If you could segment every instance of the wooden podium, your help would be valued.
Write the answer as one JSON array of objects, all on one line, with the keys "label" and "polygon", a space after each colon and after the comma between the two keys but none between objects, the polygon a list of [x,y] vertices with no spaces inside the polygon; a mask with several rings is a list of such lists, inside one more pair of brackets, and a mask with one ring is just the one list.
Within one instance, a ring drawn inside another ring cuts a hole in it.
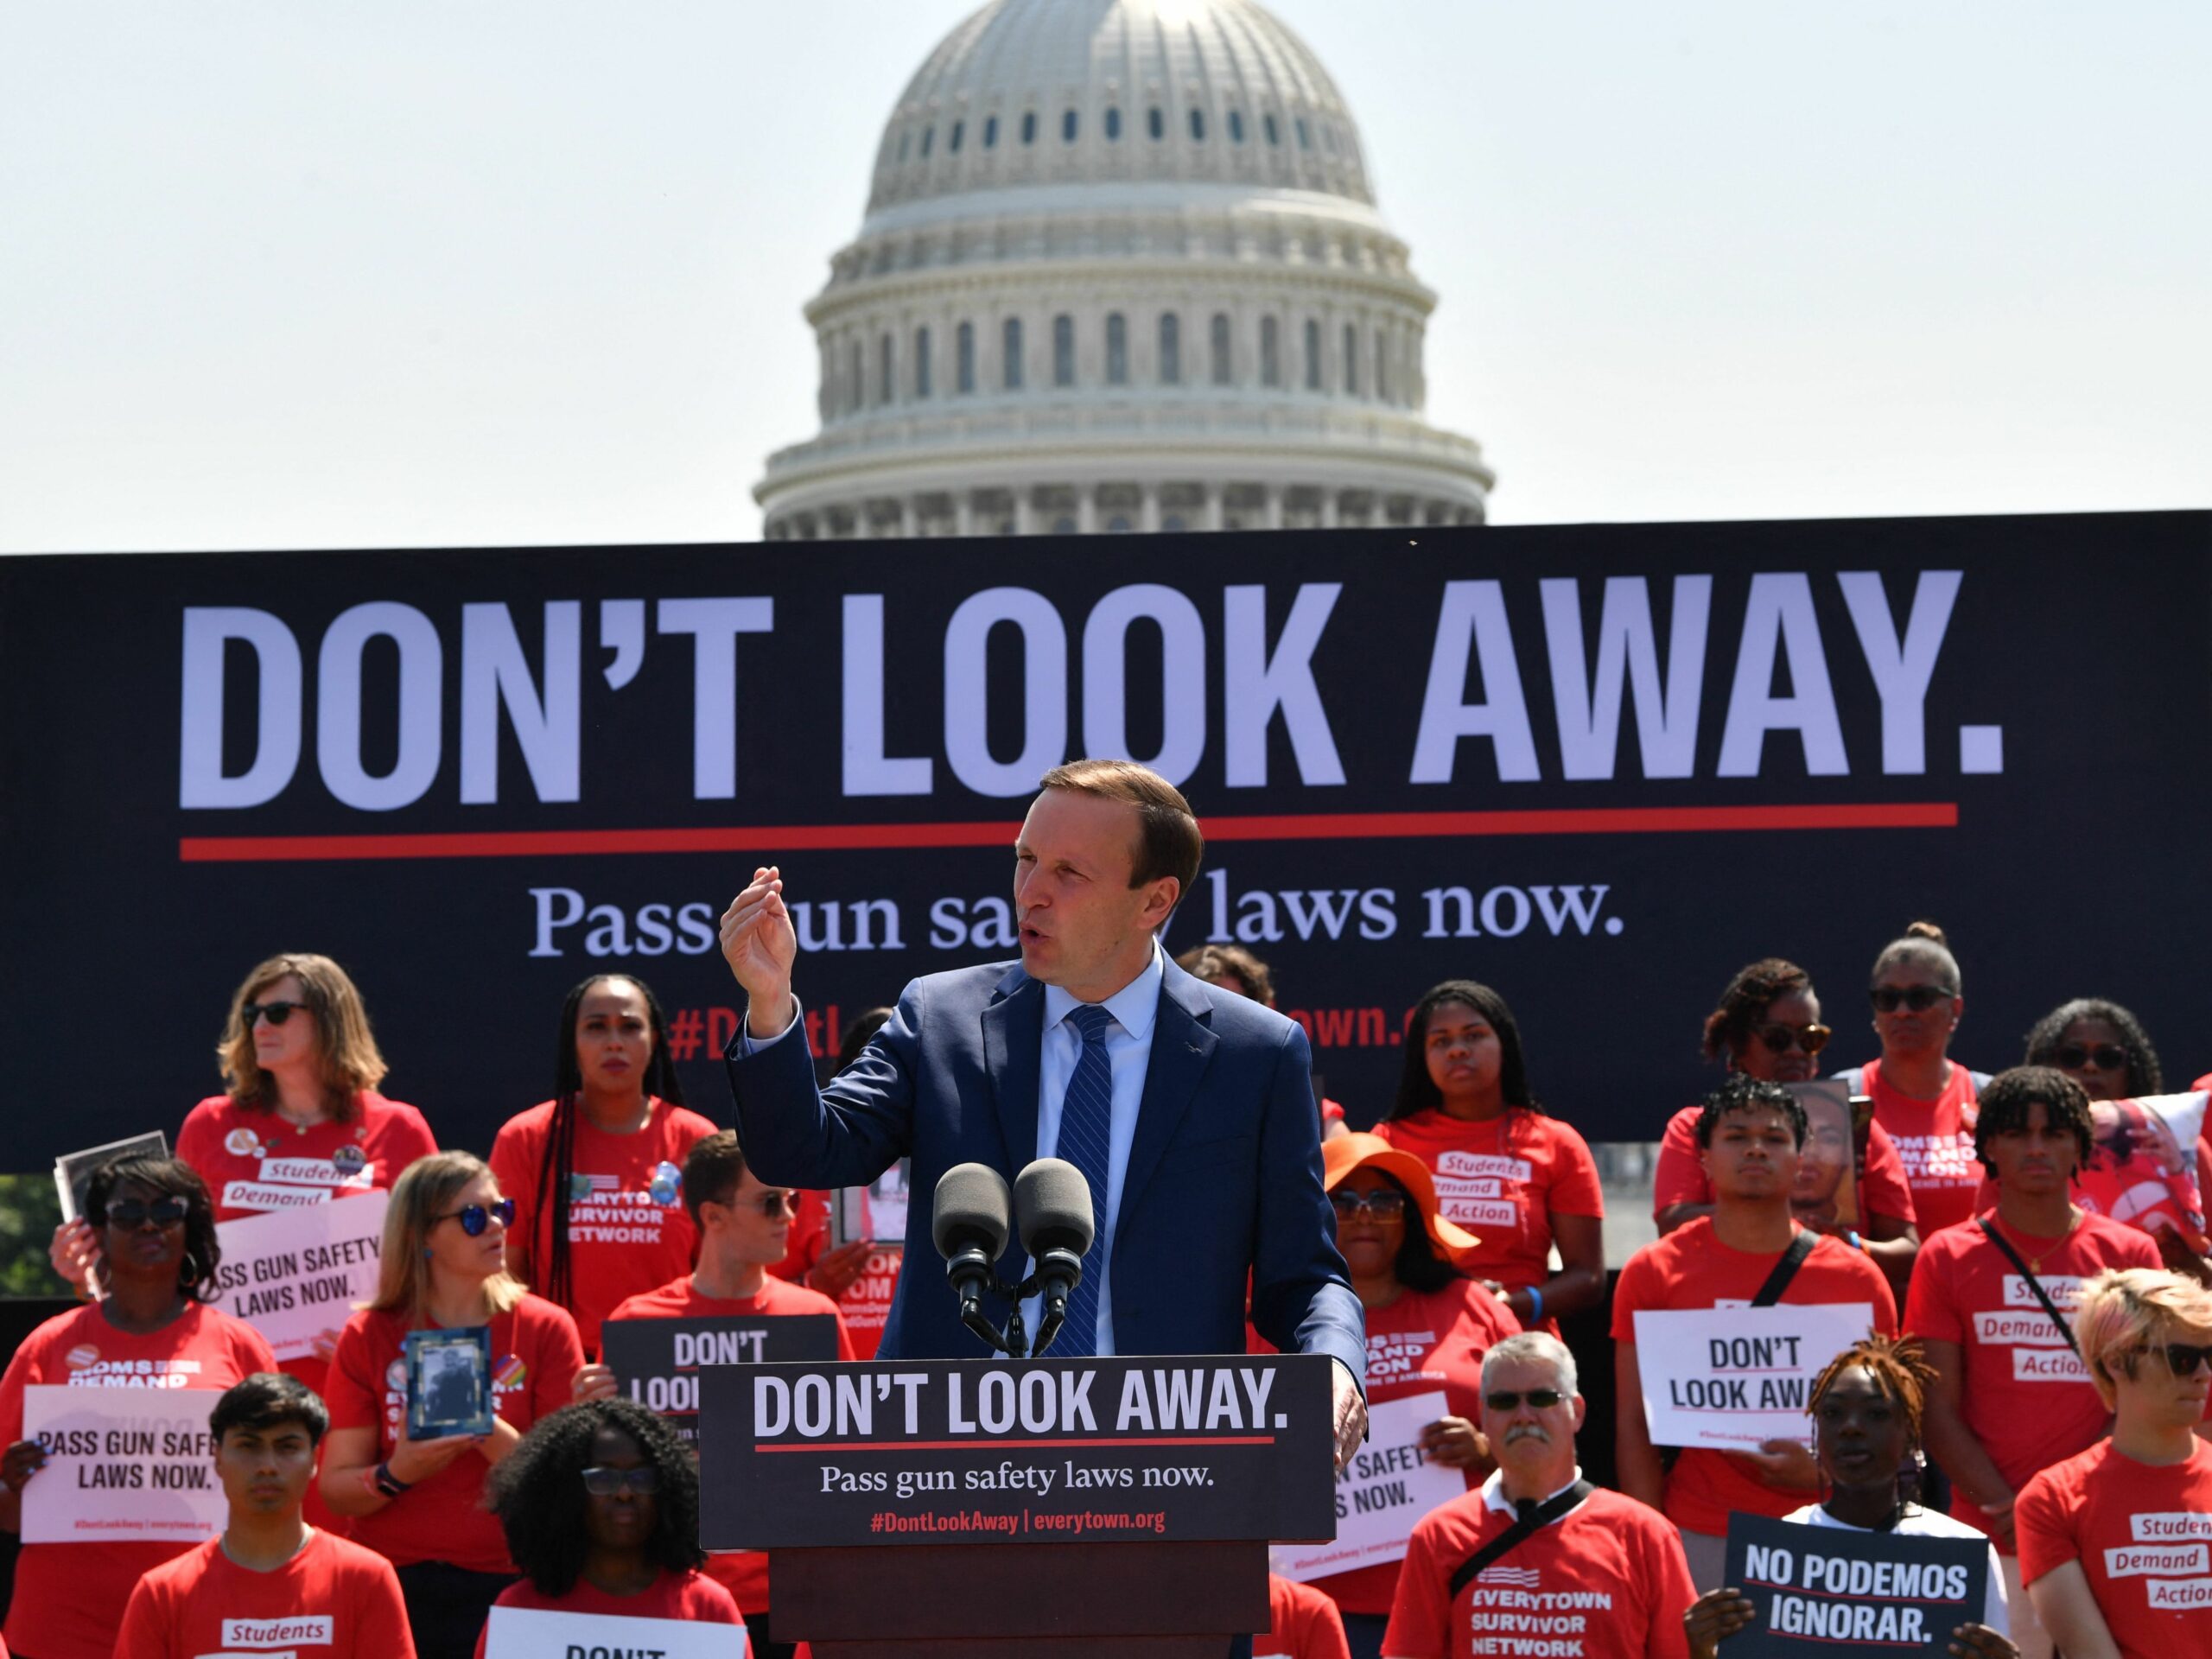
[{"label": "wooden podium", "polygon": [[896,1659],[976,1655],[987,1659],[1223,1659],[1234,1638],[1268,1626],[1268,1541],[1329,1540],[1336,1531],[1329,1361],[1318,1357],[1269,1355],[734,1365],[701,1367],[702,1542],[709,1549],[765,1549],[769,1553],[773,1639],[808,1643],[819,1659]]}]

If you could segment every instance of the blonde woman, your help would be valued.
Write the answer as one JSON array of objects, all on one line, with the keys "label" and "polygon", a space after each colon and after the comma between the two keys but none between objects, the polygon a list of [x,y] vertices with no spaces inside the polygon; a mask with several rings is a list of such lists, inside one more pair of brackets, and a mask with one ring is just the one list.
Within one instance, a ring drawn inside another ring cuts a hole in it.
[{"label": "blonde woman", "polygon": [[[331,1421],[320,1488],[332,1510],[353,1518],[353,1539],[388,1557],[397,1569],[421,1659],[469,1659],[492,1602],[516,1575],[499,1522],[482,1505],[486,1478],[536,1421],[568,1403],[583,1356],[575,1321],[563,1308],[531,1294],[503,1266],[512,1206],[487,1166],[473,1154],[448,1151],[412,1163],[394,1185],[382,1243],[378,1295],[350,1319],[339,1339],[326,1390]],[[488,1326],[497,1418],[491,1435],[412,1440],[404,1432],[407,1379],[404,1341],[410,1329]]]}]

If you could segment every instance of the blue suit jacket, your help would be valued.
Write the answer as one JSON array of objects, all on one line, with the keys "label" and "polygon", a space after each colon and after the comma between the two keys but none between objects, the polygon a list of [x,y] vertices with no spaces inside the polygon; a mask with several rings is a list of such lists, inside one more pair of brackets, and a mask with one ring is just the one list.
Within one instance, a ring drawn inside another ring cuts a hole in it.
[{"label": "blue suit jacket", "polygon": [[[1109,1265],[1116,1351],[1122,1355],[1243,1352],[1248,1273],[1254,1325],[1280,1350],[1335,1356],[1357,1381],[1365,1374],[1363,1317],[1335,1243],[1333,1217],[1323,1185],[1307,1040],[1296,1023],[1243,997],[1214,990],[1167,962]],[[962,1324],[931,1238],[931,1203],[938,1178],[955,1164],[981,1161],[1011,1179],[1036,1156],[1044,988],[1016,965],[1001,963],[927,976],[910,982],[888,1022],[851,1067],[818,1090],[806,1043],[792,1038],[744,1055],[741,1032],[725,1057],[747,1163],[765,1182],[812,1189],[868,1183],[903,1155],[912,1159],[906,1261],[880,1347],[886,1357],[979,1357],[985,1349]],[[1021,1264],[1016,1240],[1001,1269],[1011,1280]]]}]

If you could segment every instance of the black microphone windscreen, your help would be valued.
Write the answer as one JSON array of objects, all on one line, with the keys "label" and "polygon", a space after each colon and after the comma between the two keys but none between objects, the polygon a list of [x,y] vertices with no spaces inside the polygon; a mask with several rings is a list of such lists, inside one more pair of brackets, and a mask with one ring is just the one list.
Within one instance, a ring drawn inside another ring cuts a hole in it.
[{"label": "black microphone windscreen", "polygon": [[1088,1253],[1094,1236],[1095,1222],[1089,1184],[1081,1171],[1065,1160],[1048,1157],[1033,1161],[1017,1176],[1014,1192],[1014,1211],[1024,1249],[1034,1257],[1051,1249],[1067,1249],[1080,1257]]},{"label": "black microphone windscreen", "polygon": [[1009,1195],[1006,1179],[989,1166],[971,1162],[956,1166],[944,1172],[935,1190],[932,1216],[932,1237],[940,1255],[949,1257],[969,1239],[980,1238],[993,1262],[1003,1255],[1009,1232]]}]

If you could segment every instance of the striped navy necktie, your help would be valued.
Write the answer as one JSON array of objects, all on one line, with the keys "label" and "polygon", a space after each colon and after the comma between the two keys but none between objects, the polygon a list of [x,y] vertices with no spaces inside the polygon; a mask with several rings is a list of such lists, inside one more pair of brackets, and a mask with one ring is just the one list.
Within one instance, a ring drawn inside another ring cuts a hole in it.
[{"label": "striped navy necktie", "polygon": [[1065,1324],[1049,1351],[1057,1355],[1090,1355],[1097,1352],[1100,1275],[1105,1271],[1105,1238],[1108,1219],[1108,1171],[1112,1091],[1111,1067],[1104,1038],[1115,1018],[1101,1005],[1078,1005],[1065,1017],[1082,1039],[1077,1061],[1065,1090],[1057,1143],[1057,1155],[1081,1170],[1090,1188],[1094,1221],[1094,1242],[1084,1258],[1081,1281],[1069,1297]]}]

